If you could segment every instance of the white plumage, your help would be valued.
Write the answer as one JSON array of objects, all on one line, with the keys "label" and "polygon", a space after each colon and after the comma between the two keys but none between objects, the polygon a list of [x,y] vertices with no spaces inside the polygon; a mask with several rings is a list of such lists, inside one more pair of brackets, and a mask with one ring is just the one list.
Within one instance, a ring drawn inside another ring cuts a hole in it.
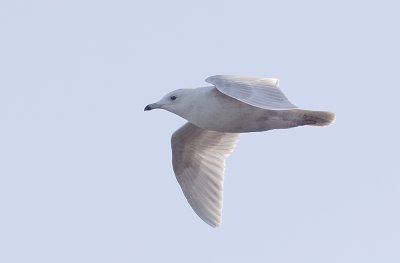
[{"label": "white plumage", "polygon": [[299,109],[291,103],[278,87],[278,80],[270,78],[257,78],[219,75],[207,78],[206,81],[216,86],[193,89],[181,89],[169,93],[158,102],[146,106],[145,111],[160,108],[172,112],[184,118],[189,121],[174,133],[171,140],[173,170],[185,196],[191,206],[198,216],[208,224],[214,227],[220,225],[223,199],[223,185],[225,166],[225,159],[234,149],[238,141],[240,133],[265,131],[273,129],[283,129],[306,125],[325,126],[333,122],[335,115],[329,112]]},{"label": "white plumage", "polygon": [[298,108],[293,104],[292,104],[278,87],[279,83],[278,79],[270,78],[241,77],[228,75],[219,75],[215,76],[211,76],[205,80],[214,85],[218,90],[226,95],[253,106],[271,110],[280,109],[291,109]]},{"label": "white plumage", "polygon": [[219,226],[221,219],[224,171],[225,171],[225,157],[229,155],[234,149],[239,139],[239,134],[233,133],[223,133],[201,129],[190,123],[187,123],[174,133],[171,140],[172,152],[172,160],[174,172],[186,198],[198,216],[211,226]]}]

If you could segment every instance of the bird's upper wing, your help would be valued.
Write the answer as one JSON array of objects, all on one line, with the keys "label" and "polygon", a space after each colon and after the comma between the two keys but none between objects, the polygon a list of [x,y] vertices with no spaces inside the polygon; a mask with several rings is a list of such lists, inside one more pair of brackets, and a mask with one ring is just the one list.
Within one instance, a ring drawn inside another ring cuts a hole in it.
[{"label": "bird's upper wing", "polygon": [[177,179],[189,203],[198,216],[208,224],[214,227],[220,225],[223,199],[223,183],[225,167],[225,157],[229,155],[234,149],[239,139],[239,134],[235,133],[224,133],[202,129],[188,122],[179,129],[173,134],[171,139],[173,168]]},{"label": "bird's upper wing", "polygon": [[278,87],[279,82],[278,79],[268,78],[263,78],[245,77],[226,75],[217,75],[206,78],[206,82],[213,84],[218,90],[226,95],[253,106],[266,109],[272,110],[293,109],[297,107],[288,100],[288,99]]}]

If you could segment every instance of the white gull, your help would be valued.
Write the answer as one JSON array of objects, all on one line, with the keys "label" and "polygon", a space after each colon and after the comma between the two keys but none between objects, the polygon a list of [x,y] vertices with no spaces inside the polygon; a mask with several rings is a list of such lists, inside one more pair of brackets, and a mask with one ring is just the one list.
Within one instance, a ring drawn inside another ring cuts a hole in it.
[{"label": "white gull", "polygon": [[205,79],[214,86],[191,89],[181,89],[170,92],[157,102],[146,106],[144,110],[161,109],[169,111],[182,117],[189,121],[174,133],[171,140],[173,168],[177,179],[187,200],[198,216],[208,224],[215,227],[220,225],[223,199],[223,183],[225,167],[225,157],[232,153],[238,141],[240,133],[268,131],[274,129],[285,129],[305,125],[326,126],[333,122],[335,118],[334,113],[323,111],[313,111],[300,109],[291,103],[278,87],[278,80],[270,78],[261,78],[220,75]]}]

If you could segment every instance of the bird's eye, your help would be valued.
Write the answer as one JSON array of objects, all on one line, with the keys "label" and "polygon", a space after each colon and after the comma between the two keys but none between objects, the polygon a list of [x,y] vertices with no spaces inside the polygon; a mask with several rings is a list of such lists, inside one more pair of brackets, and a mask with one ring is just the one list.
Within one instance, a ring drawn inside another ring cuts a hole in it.
[{"label": "bird's eye", "polygon": [[171,96],[170,99],[172,100],[176,100],[177,97],[175,96]]}]

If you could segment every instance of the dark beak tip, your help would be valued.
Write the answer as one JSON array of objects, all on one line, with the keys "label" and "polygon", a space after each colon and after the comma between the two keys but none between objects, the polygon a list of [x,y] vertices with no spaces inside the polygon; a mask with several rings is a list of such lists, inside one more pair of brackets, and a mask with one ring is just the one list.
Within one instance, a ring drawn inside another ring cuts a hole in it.
[{"label": "dark beak tip", "polygon": [[150,106],[151,105],[147,105],[144,109],[144,111],[148,111],[152,109]]}]

